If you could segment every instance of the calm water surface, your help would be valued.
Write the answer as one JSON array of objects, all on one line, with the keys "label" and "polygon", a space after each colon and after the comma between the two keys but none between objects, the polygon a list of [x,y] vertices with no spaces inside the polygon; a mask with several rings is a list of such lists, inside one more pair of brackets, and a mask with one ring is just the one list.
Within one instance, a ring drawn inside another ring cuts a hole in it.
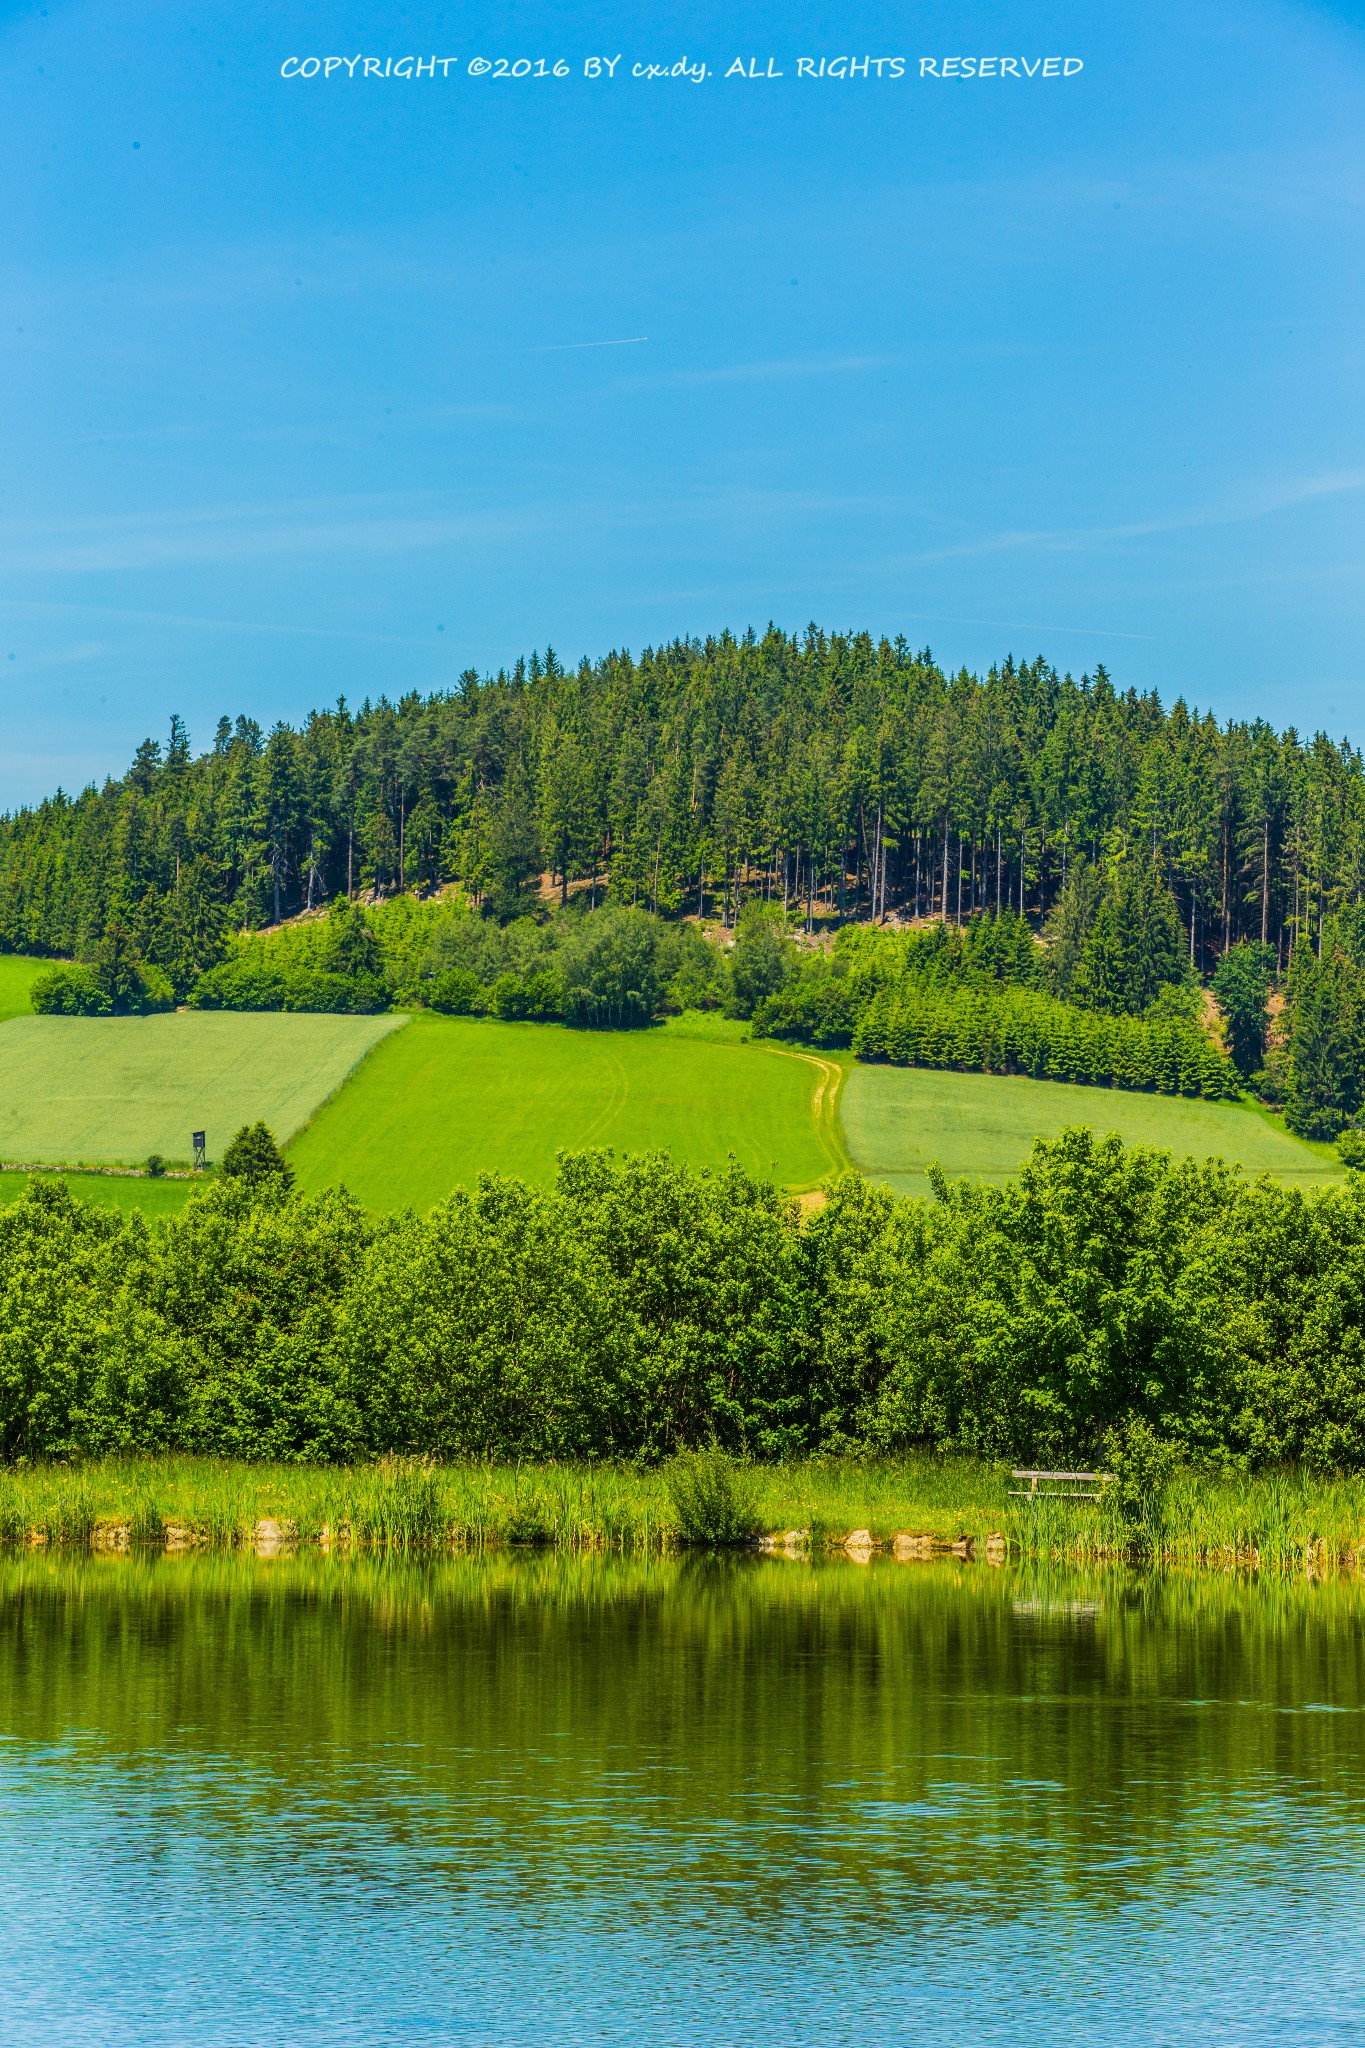
[{"label": "calm water surface", "polygon": [[1034,1576],[964,1567],[472,1560],[397,1566],[318,1559],[0,1562],[0,2037],[8,2044],[149,2044],[628,2043],[634,2044],[1347,2043],[1365,2042],[1365,1588]]}]

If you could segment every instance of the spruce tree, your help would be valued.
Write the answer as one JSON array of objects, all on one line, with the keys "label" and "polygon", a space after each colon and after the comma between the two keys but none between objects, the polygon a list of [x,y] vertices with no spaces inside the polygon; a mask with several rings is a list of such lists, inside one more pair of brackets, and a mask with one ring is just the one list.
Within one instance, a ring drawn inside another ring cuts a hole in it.
[{"label": "spruce tree", "polygon": [[279,1177],[286,1191],[292,1188],[294,1180],[293,1170],[281,1153],[272,1134],[262,1120],[252,1125],[244,1125],[230,1142],[224,1155],[221,1170],[224,1177],[241,1179],[252,1184],[260,1184],[273,1177]]},{"label": "spruce tree", "polygon": [[1184,978],[1183,935],[1173,898],[1159,875],[1147,863],[1127,862],[1118,870],[1097,913],[1073,980],[1072,999],[1082,1006],[1110,1014],[1141,1014],[1166,986]]},{"label": "spruce tree", "polygon": [[1103,873],[1079,856],[1072,861],[1067,877],[1045,927],[1045,936],[1049,943],[1047,971],[1053,993],[1064,1000],[1071,999],[1074,982],[1104,893]]},{"label": "spruce tree", "polygon": [[1249,941],[1234,946],[1222,957],[1210,986],[1224,1013],[1231,1056],[1241,1075],[1248,1077],[1263,1066],[1269,1021],[1268,994],[1276,963],[1273,948]]},{"label": "spruce tree", "polygon": [[1285,1123],[1301,1137],[1323,1140],[1336,1137],[1359,1102],[1359,1080],[1353,1071],[1348,992],[1339,957],[1328,950],[1320,960],[1306,941],[1296,946],[1291,962],[1288,985],[1288,1006],[1290,1014],[1290,1082],[1285,1111]]}]

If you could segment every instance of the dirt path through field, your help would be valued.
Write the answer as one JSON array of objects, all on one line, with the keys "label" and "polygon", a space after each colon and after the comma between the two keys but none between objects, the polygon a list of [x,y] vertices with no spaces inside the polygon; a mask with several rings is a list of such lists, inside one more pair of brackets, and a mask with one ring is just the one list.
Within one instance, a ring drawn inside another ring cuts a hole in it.
[{"label": "dirt path through field", "polygon": [[769,1045],[765,1049],[776,1053],[780,1057],[797,1060],[815,1069],[819,1077],[811,1101],[811,1108],[819,1144],[829,1162],[831,1171],[843,1171],[851,1165],[837,1109],[847,1068],[840,1062],[788,1047]]}]

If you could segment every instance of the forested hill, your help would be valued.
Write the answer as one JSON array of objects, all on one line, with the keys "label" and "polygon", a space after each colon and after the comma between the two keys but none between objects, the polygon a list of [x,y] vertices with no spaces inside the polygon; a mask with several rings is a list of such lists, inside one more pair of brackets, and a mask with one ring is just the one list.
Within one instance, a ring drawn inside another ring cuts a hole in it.
[{"label": "forested hill", "polygon": [[664,912],[702,908],[732,918],[741,897],[760,890],[805,910],[863,917],[895,910],[962,917],[987,906],[1045,915],[1077,853],[1152,857],[1174,891],[1195,965],[1205,970],[1237,938],[1269,941],[1284,963],[1296,930],[1317,938],[1324,916],[1365,893],[1365,794],[1360,754],[1345,744],[1215,718],[1115,688],[1102,668],[1076,682],[1040,660],[950,676],[904,643],[811,629],[683,642],[564,670],[551,650],[491,679],[467,671],[449,691],[312,713],[300,729],[221,719],[210,750],[196,756],[178,718],[165,745],[144,740],[125,775],[0,820],[0,945],[59,954],[88,951],[114,916],[130,917],[187,971],[212,964],[228,924],[259,925],[344,893],[460,879],[499,916],[513,915],[540,872]]}]

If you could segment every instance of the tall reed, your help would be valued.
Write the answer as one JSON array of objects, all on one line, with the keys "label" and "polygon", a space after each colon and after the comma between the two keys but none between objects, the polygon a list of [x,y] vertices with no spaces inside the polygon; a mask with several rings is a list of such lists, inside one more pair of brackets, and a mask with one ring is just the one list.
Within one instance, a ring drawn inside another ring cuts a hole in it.
[{"label": "tall reed", "polygon": [[1324,1568],[1365,1553],[1365,1478],[1318,1479],[1297,1469],[1260,1474],[1173,1472],[1135,1508],[1112,1491],[1101,1502],[1013,1499],[1008,1468],[988,1461],[920,1456],[874,1461],[814,1459],[773,1466],[736,1464],[709,1452],[659,1468],[598,1464],[503,1465],[398,1459],[351,1467],[252,1464],[176,1455],[0,1470],[0,1542],[79,1545],[118,1532],[135,1547],[155,1547],[177,1526],[198,1546],[221,1551],[253,1544],[263,1521],[286,1543],[416,1553],[451,1547],[548,1546],[563,1551],[656,1554],[686,1544],[742,1543],[756,1534],[800,1532],[810,1552],[840,1548],[850,1531],[867,1530],[875,1549],[902,1531],[944,1546],[968,1539],[983,1553],[988,1536],[1001,1535],[1016,1558],[1069,1563],[1143,1558],[1176,1565],[1235,1564],[1283,1573]]}]

